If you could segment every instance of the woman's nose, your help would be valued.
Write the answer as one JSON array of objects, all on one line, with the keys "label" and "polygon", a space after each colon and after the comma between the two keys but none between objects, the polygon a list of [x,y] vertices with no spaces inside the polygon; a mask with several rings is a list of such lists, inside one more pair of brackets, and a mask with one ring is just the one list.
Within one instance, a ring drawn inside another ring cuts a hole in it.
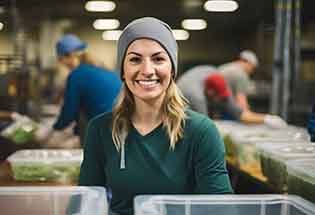
[{"label": "woman's nose", "polygon": [[153,63],[149,60],[145,60],[142,62],[141,69],[141,73],[145,75],[150,75],[154,74],[155,69]]}]

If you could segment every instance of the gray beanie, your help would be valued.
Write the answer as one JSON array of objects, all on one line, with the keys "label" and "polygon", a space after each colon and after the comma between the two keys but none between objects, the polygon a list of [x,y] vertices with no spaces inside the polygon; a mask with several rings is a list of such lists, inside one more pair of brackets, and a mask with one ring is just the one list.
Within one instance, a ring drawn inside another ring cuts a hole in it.
[{"label": "gray beanie", "polygon": [[123,61],[125,57],[126,53],[129,46],[133,41],[144,38],[151,39],[157,41],[167,52],[172,62],[173,67],[174,71],[174,79],[177,74],[177,44],[171,29],[167,24],[160,20],[152,17],[143,17],[145,18],[140,18],[133,21],[125,27],[120,37],[118,42],[117,59],[117,68],[120,72],[120,76],[122,79]]}]

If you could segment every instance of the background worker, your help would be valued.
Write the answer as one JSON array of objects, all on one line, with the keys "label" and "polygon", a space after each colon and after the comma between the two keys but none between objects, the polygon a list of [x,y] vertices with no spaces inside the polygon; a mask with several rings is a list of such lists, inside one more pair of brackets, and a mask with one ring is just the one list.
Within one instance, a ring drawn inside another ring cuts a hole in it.
[{"label": "background worker", "polygon": [[179,78],[176,82],[177,86],[179,87],[185,98],[189,101],[189,105],[192,110],[208,115],[207,102],[207,100],[204,93],[204,81],[207,76],[211,73],[216,72],[216,68],[214,66],[208,65],[200,65],[192,68],[187,71],[182,75]]},{"label": "background worker", "polygon": [[225,115],[229,115],[229,119],[237,120],[243,123],[249,123],[266,124],[274,128],[281,128],[287,125],[285,121],[278,116],[253,112],[248,109],[243,109],[239,106],[234,98],[231,90],[222,73],[217,71],[215,67],[210,65],[202,65],[194,67],[183,74],[177,81],[177,85],[181,90],[186,99],[188,99],[190,107],[196,111],[208,115],[212,118],[217,119],[225,119]]},{"label": "background worker", "polygon": [[227,113],[235,120],[239,121],[243,123],[256,123],[261,124],[263,123],[273,128],[283,128],[287,126],[287,123],[283,119],[278,116],[274,115],[264,114],[253,112],[248,109],[241,109],[235,101],[232,95],[232,93],[223,76],[221,73],[212,73],[208,75],[204,81],[204,93],[207,99],[207,106],[209,113],[209,117],[216,119],[220,119]]},{"label": "background worker", "polygon": [[244,50],[239,54],[239,58],[236,60],[222,65],[218,67],[218,71],[222,73],[230,88],[233,96],[235,100],[239,107],[240,107],[244,110],[246,109],[250,109],[247,96],[251,89],[252,85],[250,79],[250,75],[254,73],[255,69],[258,67],[259,63],[258,59],[255,53],[249,50]]},{"label": "background worker", "polygon": [[[56,45],[56,50],[59,62],[71,71],[67,79],[66,84],[63,103],[59,116],[53,126],[53,130],[61,130],[67,127],[73,122],[76,124],[74,130],[75,134],[79,134],[82,141],[84,134],[84,129],[85,125],[84,121],[87,121],[99,114],[106,112],[111,111],[114,101],[120,90],[121,84],[119,76],[115,73],[98,66],[98,62],[89,55],[86,50],[87,44],[79,39],[77,36],[71,34],[67,34],[58,41]],[[43,128],[38,132],[41,137],[47,137],[50,132],[51,134],[51,128]],[[79,127],[79,122],[83,121]]]}]

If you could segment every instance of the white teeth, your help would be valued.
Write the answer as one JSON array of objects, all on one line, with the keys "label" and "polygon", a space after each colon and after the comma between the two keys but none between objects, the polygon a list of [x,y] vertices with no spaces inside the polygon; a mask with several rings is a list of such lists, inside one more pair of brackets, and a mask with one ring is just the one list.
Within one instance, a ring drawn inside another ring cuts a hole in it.
[{"label": "white teeth", "polygon": [[143,81],[138,81],[139,84],[147,86],[152,85],[158,83],[158,81],[156,80],[147,80]]}]

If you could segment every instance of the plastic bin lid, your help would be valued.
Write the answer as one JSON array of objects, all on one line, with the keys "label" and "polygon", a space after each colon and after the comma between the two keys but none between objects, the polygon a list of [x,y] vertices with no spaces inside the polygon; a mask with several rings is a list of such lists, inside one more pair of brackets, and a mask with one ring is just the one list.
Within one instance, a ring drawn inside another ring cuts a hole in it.
[{"label": "plastic bin lid", "polygon": [[[266,211],[262,214],[262,209],[277,204],[285,204],[294,207],[304,215],[315,215],[315,205],[312,203],[300,197],[293,195],[141,195],[136,197],[134,201],[135,215],[143,215],[147,214],[154,215],[172,215],[176,214],[187,215],[191,214],[195,215],[212,214],[208,211],[213,210],[213,214],[225,214],[234,215],[245,214],[252,215],[267,214]],[[279,207],[270,207],[268,210],[268,214],[272,214],[273,209],[275,214],[289,215],[289,210],[284,210],[279,213]],[[165,206],[170,206],[168,211]],[[253,207],[255,206],[264,206],[262,207]],[[281,207],[280,209],[285,209],[285,207]],[[202,212],[198,214],[196,211]],[[193,210],[196,213],[192,213]]]},{"label": "plastic bin lid", "polygon": [[237,123],[230,120],[215,120],[214,122],[218,129],[221,134],[226,135],[232,133],[234,129],[235,130],[238,126],[238,124]]},{"label": "plastic bin lid", "polygon": [[293,126],[288,126],[287,128],[283,129],[272,129],[264,125],[248,126],[244,126],[240,129],[232,133],[232,135],[235,139],[236,141],[245,142],[271,141],[278,141],[276,142],[283,141],[307,141],[309,140],[309,136],[306,130],[306,129]]},{"label": "plastic bin lid", "polygon": [[82,162],[83,158],[83,150],[81,149],[68,149],[70,150],[62,149],[58,150],[48,149],[37,149],[33,150],[22,150],[18,151],[11,155],[7,158],[8,161],[13,164],[18,163],[25,163],[29,162],[36,163],[56,163],[63,162],[61,163],[67,162],[65,163],[78,162]]},{"label": "plastic bin lid", "polygon": [[305,159],[301,159],[287,162],[287,167],[289,176],[292,175],[299,178],[302,178],[315,186],[315,157],[313,158]]},{"label": "plastic bin lid", "polygon": [[275,160],[279,160],[285,162],[289,160],[293,160],[307,158],[315,158],[315,146],[309,143],[303,142],[302,143],[298,143],[282,144],[278,145],[274,143],[273,147],[272,144],[265,145],[261,144],[259,147],[256,143],[256,146],[258,146],[258,149],[264,156],[269,157]]},{"label": "plastic bin lid", "polygon": [[48,215],[63,214],[79,214],[86,215],[90,214],[97,215],[102,215],[107,214],[107,201],[105,188],[101,187],[67,186],[57,187],[58,186],[46,187],[35,187],[30,186],[26,187],[0,187],[0,208],[6,212],[6,214],[35,214],[33,215],[42,214]]},{"label": "plastic bin lid", "polygon": [[283,161],[295,159],[308,158],[315,158],[315,146],[307,142],[293,142],[291,143],[285,144],[269,143],[257,145],[255,145],[259,148],[257,149],[265,155],[263,156],[269,156],[274,159]]}]

